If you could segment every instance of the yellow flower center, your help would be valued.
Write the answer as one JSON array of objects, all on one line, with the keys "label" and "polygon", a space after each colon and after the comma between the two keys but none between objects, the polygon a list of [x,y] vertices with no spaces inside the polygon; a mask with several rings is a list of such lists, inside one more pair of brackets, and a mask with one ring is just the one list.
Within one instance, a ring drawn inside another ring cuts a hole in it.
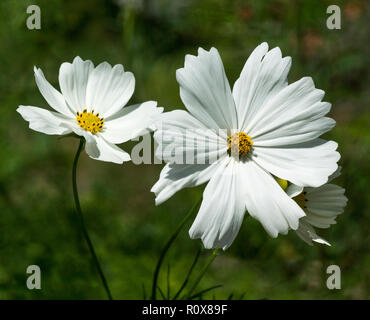
[{"label": "yellow flower center", "polygon": [[80,127],[84,129],[85,130],[89,131],[94,134],[102,130],[104,123],[104,118],[99,118],[99,113],[95,114],[93,109],[92,112],[87,112],[87,109],[84,109],[82,113],[78,112],[77,111],[77,115],[76,119]]},{"label": "yellow flower center", "polygon": [[251,148],[253,144],[253,143],[250,136],[249,136],[243,132],[238,132],[228,136],[228,143],[231,154],[238,154],[241,156],[246,154]]},{"label": "yellow flower center", "polygon": [[293,197],[293,199],[302,209],[306,209],[307,208],[306,204],[307,200],[305,196],[306,194],[306,192],[303,192],[301,193],[295,197]]},{"label": "yellow flower center", "polygon": [[288,181],[277,177],[274,177],[277,182],[284,191],[287,189],[288,185]]}]

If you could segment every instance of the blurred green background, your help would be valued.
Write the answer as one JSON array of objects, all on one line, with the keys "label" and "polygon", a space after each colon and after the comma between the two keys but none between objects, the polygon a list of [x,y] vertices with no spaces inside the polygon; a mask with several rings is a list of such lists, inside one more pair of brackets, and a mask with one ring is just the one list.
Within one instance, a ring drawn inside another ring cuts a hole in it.
[{"label": "blurred green background", "polygon": [[[217,258],[200,284],[199,289],[218,284],[224,285],[202,298],[237,298],[244,294],[244,299],[370,299],[370,261],[369,246],[370,224],[369,165],[370,161],[369,22],[369,1],[294,1],[166,0],[118,1],[36,0],[1,0],[0,5],[0,299],[106,299],[105,295],[75,217],[71,186],[71,168],[78,141],[71,138],[59,139],[29,130],[28,125],[15,111],[19,104],[47,107],[34,82],[33,65],[42,68],[47,79],[58,89],[58,68],[63,61],[71,61],[78,55],[97,64],[103,61],[122,64],[136,75],[136,89],[130,104],[155,99],[167,110],[183,108],[174,71],[183,66],[185,53],[195,54],[199,46],[209,49],[212,45],[219,49],[230,83],[234,83],[253,48],[263,41],[281,48],[284,55],[292,55],[293,63],[289,78],[291,82],[308,75],[313,77],[317,87],[326,91],[325,100],[333,103],[331,115],[337,122],[335,129],[324,137],[339,142],[343,172],[337,183],[345,187],[349,204],[332,229],[319,231],[333,246],[307,246],[293,233],[271,239],[256,220],[247,219],[232,247]],[[82,206],[90,233],[115,299],[142,299],[144,287],[148,296],[155,265],[162,247],[172,232],[201,193],[204,186],[181,191],[159,207],[155,207],[151,187],[158,178],[162,165],[118,165],[91,160],[84,152],[79,162],[78,179]],[[170,282],[172,292],[178,289],[200,245],[199,241],[190,240],[187,233],[188,223],[169,252],[158,284],[166,289],[166,268],[171,265]],[[342,273],[342,289],[329,291],[326,287],[326,267],[332,264],[340,265]],[[28,290],[26,286],[26,267],[32,264],[39,265],[42,271],[42,290]],[[341,7],[342,30],[329,30],[326,26],[326,9],[332,3]],[[27,6],[35,3],[41,7],[41,30],[26,29]],[[200,268],[211,252],[206,251],[201,254]],[[134,143],[122,146],[129,152]]]}]

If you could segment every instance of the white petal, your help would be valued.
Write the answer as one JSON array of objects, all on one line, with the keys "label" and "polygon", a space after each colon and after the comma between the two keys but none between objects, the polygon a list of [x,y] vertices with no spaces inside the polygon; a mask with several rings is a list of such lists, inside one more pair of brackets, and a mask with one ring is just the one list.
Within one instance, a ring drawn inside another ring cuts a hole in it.
[{"label": "white petal", "polygon": [[52,112],[41,108],[30,106],[18,106],[17,111],[25,120],[29,122],[29,128],[36,131],[51,135],[63,135],[72,132],[69,125],[70,119],[56,112]]},{"label": "white petal", "polygon": [[49,105],[54,109],[60,113],[69,117],[73,117],[76,115],[72,111],[67,105],[62,94],[58,91],[46,80],[44,75],[41,69],[34,67],[34,70],[36,83],[41,93]]},{"label": "white petal", "polygon": [[293,184],[290,184],[285,191],[286,191],[287,195],[292,198],[297,196],[298,195],[303,192],[304,187]]},{"label": "white petal", "polygon": [[180,95],[184,104],[191,114],[209,128],[237,129],[237,121],[236,110],[229,83],[227,79],[221,59],[217,49],[213,48],[209,51],[199,48],[198,52],[198,56],[187,55],[185,58],[185,64],[184,68],[178,69],[176,73],[176,78],[180,85]]},{"label": "white petal", "polygon": [[167,200],[180,190],[184,188],[197,186],[209,181],[219,167],[225,167],[228,162],[228,157],[225,157],[211,164],[188,165],[168,164],[162,169],[159,179],[150,191],[156,194],[155,202],[157,206]]},{"label": "white petal", "polygon": [[194,222],[189,231],[190,237],[194,239],[201,238],[206,249],[219,248],[227,249],[232,243],[238,233],[244,217],[245,211],[245,205],[244,192],[240,179],[240,175],[238,174],[240,163],[233,160],[231,160],[226,168],[219,168],[207,185],[203,194],[203,200],[200,209]]},{"label": "white petal", "polygon": [[86,145],[85,149],[87,154],[93,159],[103,161],[111,162],[121,164],[126,161],[130,161],[130,155],[115,145],[107,141],[102,137],[97,134],[94,135],[87,131],[83,132],[86,141]]},{"label": "white petal", "polygon": [[335,124],[335,120],[323,116],[329,112],[331,106],[328,102],[320,102],[324,95],[323,91],[315,88],[311,78],[306,77],[286,87],[264,104],[248,124],[247,132],[251,136],[255,146],[277,146],[300,143],[312,140],[318,137],[325,132],[333,128]]},{"label": "white petal", "polygon": [[277,47],[268,52],[268,47],[267,43],[261,43],[252,53],[245,64],[241,73],[233,88],[233,92],[238,114],[239,128],[245,132],[249,132],[250,124],[254,117],[262,111],[266,103],[278,92],[287,85],[287,75],[290,69],[291,63],[291,57],[282,58],[281,50]]},{"label": "white petal", "polygon": [[88,81],[89,75],[95,67],[92,62],[88,60],[84,62],[80,57],[76,57],[72,64],[67,62],[63,63],[60,67],[59,74],[59,82],[62,93],[67,102],[72,110],[77,111],[82,111],[86,106],[86,89]]},{"label": "white petal", "polygon": [[106,118],[118,112],[129,100],[134,92],[135,82],[134,75],[130,72],[125,72],[122,65],[115,65],[113,68],[107,61],[100,64],[90,73],[87,86],[86,101],[86,107],[90,109],[94,109],[96,113],[100,113],[100,115]]},{"label": "white petal", "polygon": [[244,186],[246,190],[246,208],[250,215],[260,221],[267,232],[273,237],[277,237],[278,233],[286,234],[290,228],[294,230],[298,228],[300,218],[306,215],[305,214],[295,201],[290,198],[284,191],[270,174],[261,168],[253,161],[248,161],[243,163],[242,170]]},{"label": "white petal", "polygon": [[262,167],[279,178],[287,180],[297,185],[304,186],[312,186],[317,187],[327,182],[329,177],[337,168],[337,162],[340,157],[339,153],[335,151],[338,145],[333,141],[326,141],[319,139],[309,142],[300,144],[277,147],[257,147],[253,148],[252,158]]},{"label": "white petal", "polygon": [[335,224],[337,222],[335,220],[337,216],[343,212],[348,200],[344,194],[345,190],[337,185],[330,184],[326,184],[318,188],[304,188],[307,192],[306,196],[307,202],[307,214],[306,221],[315,226],[321,228],[328,228],[331,224]]},{"label": "white petal", "polygon": [[105,119],[104,128],[101,134],[107,141],[115,144],[119,144],[137,137],[152,125],[155,116],[159,114],[163,111],[163,108],[157,108],[157,102],[153,101],[148,101],[143,103],[125,107],[123,108],[117,113],[112,116]]},{"label": "white petal", "polygon": [[335,179],[341,175],[341,171],[342,167],[340,166],[338,166],[337,170],[331,175],[329,176],[328,181],[329,182],[330,182]]},{"label": "white petal", "polygon": [[[196,163],[201,164],[210,163],[218,159],[227,152],[228,147],[227,142],[227,135],[225,132],[209,129],[189,113],[181,110],[175,110],[175,111],[164,113],[157,117],[155,125],[157,129],[154,134],[154,138],[159,146],[156,151],[157,157],[166,161],[179,164],[187,164]],[[221,133],[225,133],[223,137],[219,137]]]},{"label": "white petal", "polygon": [[318,243],[323,244],[330,246],[331,246],[331,244],[323,238],[319,236],[316,234],[317,235],[313,235],[312,238],[313,241]]},{"label": "white petal", "polygon": [[314,229],[310,224],[305,221],[305,217],[303,217],[300,221],[299,227],[296,231],[297,235],[304,241],[309,245],[313,245],[312,241],[330,246],[331,246],[329,242],[317,235]]}]

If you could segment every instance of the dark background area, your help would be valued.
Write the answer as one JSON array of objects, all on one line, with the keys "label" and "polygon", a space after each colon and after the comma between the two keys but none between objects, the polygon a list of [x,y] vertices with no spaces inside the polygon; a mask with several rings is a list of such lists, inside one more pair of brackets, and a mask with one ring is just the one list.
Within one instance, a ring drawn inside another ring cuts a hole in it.
[{"label": "dark background area", "polygon": [[[48,108],[34,81],[33,65],[40,67],[49,81],[58,89],[58,72],[60,64],[78,55],[97,64],[104,61],[114,64],[120,63],[136,77],[136,90],[129,104],[156,99],[165,110],[184,109],[174,71],[183,66],[185,53],[195,54],[199,46],[208,49],[213,46],[220,51],[230,83],[234,83],[251,51],[264,40],[272,47],[279,46],[284,54],[294,58],[288,81],[292,82],[304,76],[311,76],[318,88],[326,91],[325,101],[332,102],[331,116],[338,124],[325,138],[339,142],[343,172],[337,183],[344,187],[349,201],[344,213],[337,218],[338,224],[318,232],[333,245],[309,247],[293,233],[271,239],[256,220],[247,219],[233,245],[216,259],[200,285],[200,289],[219,284],[224,285],[203,298],[243,297],[247,299],[368,299],[370,284],[369,226],[370,218],[369,174],[370,152],[369,35],[369,1],[303,1],[157,0],[129,1],[1,0],[0,5],[0,299],[95,299],[106,298],[76,221],[71,188],[71,166],[79,142],[75,139],[44,135],[28,129],[28,125],[15,110],[21,104]],[[139,299],[143,297],[143,288],[149,293],[153,271],[161,248],[192,205],[199,197],[204,187],[183,190],[157,208],[150,187],[157,181],[162,165],[109,164],[92,160],[83,153],[79,164],[78,179],[82,206],[89,230],[107,277],[114,297],[118,299]],[[173,293],[180,285],[200,245],[199,241],[188,239],[188,224],[172,248],[164,266],[171,265],[170,284]],[[326,267],[332,264],[340,265],[342,274],[342,289],[329,291],[326,287]],[[42,271],[42,290],[28,290],[26,286],[26,267],[32,264],[39,265]],[[326,9],[332,3],[341,7],[342,29],[329,31],[326,26]],[[41,30],[27,30],[27,6],[37,4],[41,9]],[[166,288],[166,276],[164,272],[160,278],[159,286]],[[211,253],[203,251],[199,267]],[[122,147],[129,152],[134,143],[128,143]]]}]

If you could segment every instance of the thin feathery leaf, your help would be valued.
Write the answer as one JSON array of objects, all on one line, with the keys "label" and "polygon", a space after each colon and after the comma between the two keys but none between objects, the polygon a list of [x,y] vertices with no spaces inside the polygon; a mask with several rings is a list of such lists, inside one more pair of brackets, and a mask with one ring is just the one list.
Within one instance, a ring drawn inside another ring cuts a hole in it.
[{"label": "thin feathery leaf", "polygon": [[182,285],[178,291],[175,295],[173,299],[174,300],[176,300],[180,295],[186,286],[189,281],[191,275],[199,259],[200,255],[202,251],[202,247],[200,247],[197,252],[196,256],[190,268],[184,281]]},{"label": "thin feathery leaf", "polygon": [[166,300],[166,298],[163,291],[162,290],[158,285],[157,288],[163,300]]},{"label": "thin feathery leaf", "polygon": [[214,289],[216,289],[222,287],[222,285],[215,285],[217,286],[213,286],[203,290],[189,297],[188,299],[191,300],[203,295],[203,294],[208,292]]},{"label": "thin feathery leaf", "polygon": [[241,294],[238,300],[243,300],[244,297],[246,293],[245,292]]},{"label": "thin feathery leaf", "polygon": [[169,239],[166,244],[163,248],[156,266],[155,271],[153,277],[152,292],[151,299],[154,300],[156,299],[156,291],[158,279],[159,274],[161,266],[167,252],[177,237],[180,232],[191,217],[201,202],[202,201],[202,197],[200,197],[200,198],[193,206],[184,218],[180,224],[172,235]]}]

